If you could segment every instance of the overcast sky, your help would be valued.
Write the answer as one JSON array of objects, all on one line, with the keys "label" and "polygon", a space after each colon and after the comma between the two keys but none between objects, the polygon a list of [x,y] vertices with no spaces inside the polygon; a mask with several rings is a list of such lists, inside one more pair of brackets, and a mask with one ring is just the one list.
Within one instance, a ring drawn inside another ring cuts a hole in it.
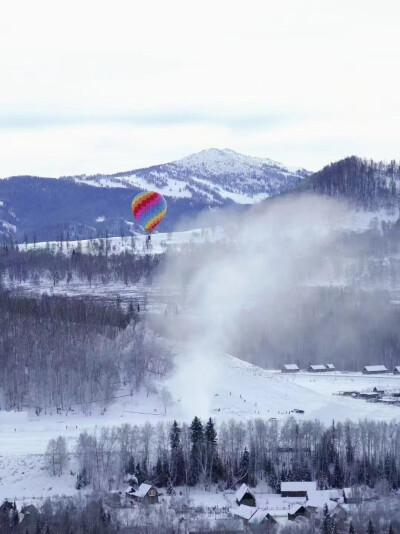
[{"label": "overcast sky", "polygon": [[120,171],[172,160],[206,148],[230,148],[246,154],[265,157],[315,170],[327,163],[352,154],[379,159],[400,159],[399,9],[397,0],[306,0],[214,1],[168,0],[58,1],[29,0],[4,3],[0,23],[0,177],[18,174],[58,175]]}]

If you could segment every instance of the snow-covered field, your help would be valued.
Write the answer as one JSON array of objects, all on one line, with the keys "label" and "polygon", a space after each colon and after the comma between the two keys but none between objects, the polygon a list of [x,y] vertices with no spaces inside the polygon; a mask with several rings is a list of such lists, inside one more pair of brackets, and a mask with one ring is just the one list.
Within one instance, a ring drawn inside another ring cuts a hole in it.
[{"label": "snow-covered field", "polygon": [[[195,244],[218,240],[224,238],[224,233],[221,227],[217,227],[169,233],[153,233],[149,245],[147,242],[147,236],[139,234],[133,236],[119,237],[111,237],[107,238],[107,246],[109,254],[120,254],[126,252],[138,254],[159,254],[165,251],[169,247],[173,247],[179,250],[180,246],[192,243]],[[78,241],[48,242],[39,242],[35,244],[31,243],[18,245],[22,251],[27,250],[35,249],[39,250],[49,248],[52,252],[57,253],[72,254],[72,251],[81,248],[81,253],[91,253],[96,255],[101,251],[105,253],[105,246],[106,240],[101,238]]]},{"label": "snow-covered field", "polygon": [[0,411],[0,455],[43,454],[49,439],[63,434],[72,445],[77,435],[85,429],[92,431],[103,426],[112,426],[124,423],[140,424],[148,420],[153,423],[162,420],[173,420],[188,421],[195,415],[204,413],[204,404],[209,407],[209,414],[219,422],[233,418],[246,420],[257,417],[284,419],[292,409],[303,409],[305,414],[290,414],[297,418],[308,419],[317,418],[328,424],[334,419],[343,421],[348,418],[355,420],[367,417],[378,420],[400,419],[400,408],[365,402],[347,397],[339,397],[333,393],[354,388],[364,389],[376,386],[400,387],[400,376],[381,376],[348,375],[337,373],[326,375],[312,375],[305,373],[293,375],[283,375],[279,372],[265,370],[228,355],[221,355],[213,377],[204,386],[201,398],[196,398],[196,388],[191,386],[189,377],[185,388],[180,389],[174,373],[165,383],[173,395],[174,401],[164,416],[164,408],[157,394],[147,396],[145,392],[131,396],[122,391],[102,416],[102,403],[93,404],[87,416],[74,405],[75,413],[65,411],[58,415],[55,409],[47,410],[47,414],[38,416],[31,412],[12,413]]},{"label": "snow-covered field", "polygon": [[203,386],[201,398],[196,398],[196,386],[189,383],[180,392],[179,383],[173,374],[165,383],[173,393],[174,402],[164,416],[164,408],[157,394],[148,395],[144,392],[130,397],[122,389],[115,401],[102,415],[103,408],[101,403],[93,404],[85,415],[78,406],[73,406],[74,412],[64,411],[58,415],[56,410],[47,409],[47,414],[38,416],[31,412],[12,413],[0,411],[0,500],[6,497],[21,500],[35,499],[58,494],[71,495],[75,493],[75,475],[70,475],[71,464],[63,478],[51,477],[44,468],[43,454],[49,440],[60,435],[64,436],[71,451],[79,433],[85,430],[93,432],[104,426],[111,427],[124,423],[141,424],[147,421],[154,423],[176,419],[180,421],[190,421],[196,413],[203,416],[205,406],[218,423],[233,418],[245,421],[257,417],[283,419],[295,408],[305,410],[304,414],[290,414],[299,419],[319,419],[328,424],[334,419],[339,422],[348,418],[358,420],[367,417],[376,420],[400,420],[400,408],[371,403],[335,395],[339,391],[356,388],[360,390],[375,387],[400,387],[400,377],[390,375],[372,376],[339,373],[314,375],[307,373],[284,375],[277,371],[265,370],[229,355],[221,355],[214,370],[216,374]]}]

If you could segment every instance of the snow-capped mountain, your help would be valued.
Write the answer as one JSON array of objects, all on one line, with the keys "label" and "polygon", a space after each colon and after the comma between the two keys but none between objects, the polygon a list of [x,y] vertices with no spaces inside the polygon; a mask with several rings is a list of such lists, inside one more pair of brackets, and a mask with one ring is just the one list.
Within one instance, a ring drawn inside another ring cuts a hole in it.
[{"label": "snow-capped mountain", "polygon": [[246,206],[297,187],[309,173],[303,169],[289,167],[271,160],[242,155],[230,150],[209,149],[173,162],[110,175],[74,176],[55,178],[44,178],[29,176],[12,177],[0,181],[0,236],[10,236],[16,240],[54,240],[63,235],[65,239],[86,239],[106,234],[115,236],[141,231],[131,215],[131,203],[134,196],[142,190],[154,189],[166,196],[168,204],[168,215],[162,223],[161,231],[171,231],[177,228],[192,229],[198,214],[208,209],[228,206],[241,210]]},{"label": "snow-capped mountain", "polygon": [[310,174],[304,169],[287,166],[266,158],[259,158],[243,155],[229,149],[220,150],[211,148],[175,161],[142,169],[109,175],[99,175],[74,177],[75,181],[99,187],[123,187],[127,188],[136,187],[140,189],[155,189],[166,197],[183,198],[194,198],[216,205],[222,205],[228,200],[241,204],[251,204],[291,189],[295,188],[303,178]]}]

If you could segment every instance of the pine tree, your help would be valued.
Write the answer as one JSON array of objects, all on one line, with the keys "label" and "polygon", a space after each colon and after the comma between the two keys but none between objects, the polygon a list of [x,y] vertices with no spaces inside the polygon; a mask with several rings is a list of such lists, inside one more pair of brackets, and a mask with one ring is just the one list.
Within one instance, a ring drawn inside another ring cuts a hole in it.
[{"label": "pine tree", "polygon": [[321,527],[321,533],[324,534],[336,534],[338,531],[335,523],[330,514],[329,509],[327,504],[325,504],[323,511],[323,519]]},{"label": "pine tree", "polygon": [[349,534],[355,534],[355,530],[352,522],[350,522],[349,530]]},{"label": "pine tree", "polygon": [[250,461],[250,457],[249,452],[246,447],[245,447],[240,463],[239,470],[239,474],[240,480],[241,480],[247,483],[249,474]]},{"label": "pine tree", "polygon": [[214,477],[215,480],[215,471],[214,469],[216,457],[217,435],[213,421],[210,417],[206,425],[205,434],[205,440],[206,466],[205,464],[206,476],[210,482]]},{"label": "pine tree", "polygon": [[83,468],[81,472],[77,475],[77,479],[75,487],[79,490],[89,485],[90,481],[88,475],[87,477],[87,473],[86,468]]},{"label": "pine tree", "polygon": [[176,420],[174,420],[170,432],[170,445],[172,450],[177,449],[180,445],[180,438],[181,430]]},{"label": "pine tree", "polygon": [[333,487],[338,488],[342,488],[343,486],[344,480],[342,468],[340,463],[339,456],[337,456],[335,461],[333,477],[332,484],[333,482]]},{"label": "pine tree", "polygon": [[367,534],[375,534],[375,530],[372,523],[371,519],[369,519],[367,531]]},{"label": "pine tree", "polygon": [[135,473],[135,466],[134,459],[132,455],[130,455],[128,459],[125,471],[127,474],[134,475]]},{"label": "pine tree", "polygon": [[190,457],[189,478],[188,482],[192,487],[198,483],[201,469],[203,462],[203,458],[204,452],[203,448],[204,442],[204,435],[203,426],[200,419],[196,416],[195,416],[190,427],[190,435],[192,443],[191,453]]},{"label": "pine tree", "polygon": [[170,474],[172,483],[178,486],[184,484],[185,480],[185,464],[183,452],[180,438],[181,430],[179,426],[176,421],[174,421],[170,431],[171,460],[171,472]]},{"label": "pine tree", "polygon": [[170,496],[175,494],[175,491],[171,481],[170,479],[167,484],[167,490],[166,490],[168,495],[170,495]]},{"label": "pine tree", "polygon": [[391,523],[390,522],[388,534],[394,534],[394,531]]}]

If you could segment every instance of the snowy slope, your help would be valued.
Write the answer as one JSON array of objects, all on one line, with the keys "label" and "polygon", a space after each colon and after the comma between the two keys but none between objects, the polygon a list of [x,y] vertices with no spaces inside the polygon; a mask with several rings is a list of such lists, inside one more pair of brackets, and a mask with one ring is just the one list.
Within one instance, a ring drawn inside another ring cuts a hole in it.
[{"label": "snowy slope", "polygon": [[309,173],[304,169],[287,166],[266,158],[259,158],[243,155],[229,149],[220,150],[212,148],[173,162],[128,172],[111,175],[82,176],[76,177],[75,181],[99,187],[137,187],[143,189],[155,189],[167,197],[182,198],[199,198],[206,199],[212,204],[220,205],[223,199],[229,199],[236,203],[243,204],[253,203],[296,187],[302,178],[306,177]]}]

